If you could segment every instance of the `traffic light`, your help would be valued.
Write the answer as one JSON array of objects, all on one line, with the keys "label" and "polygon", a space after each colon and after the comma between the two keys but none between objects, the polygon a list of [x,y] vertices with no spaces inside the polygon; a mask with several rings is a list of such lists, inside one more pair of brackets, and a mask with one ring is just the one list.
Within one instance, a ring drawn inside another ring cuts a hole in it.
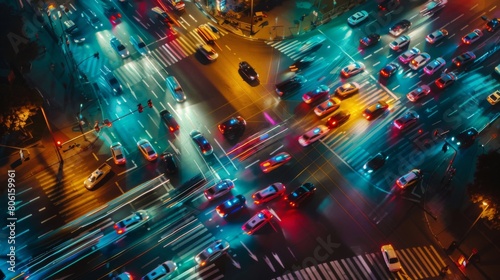
[{"label": "traffic light", "polygon": [[143,106],[140,104],[137,105],[138,109],[138,112],[141,113],[143,112]]},{"label": "traffic light", "polygon": [[448,150],[448,143],[444,143],[442,147],[442,151],[445,152]]},{"label": "traffic light", "polygon": [[58,147],[58,148],[62,148],[62,144],[61,141],[57,141],[56,143]]},{"label": "traffic light", "polygon": [[94,126],[95,131],[98,132],[100,131],[99,123],[97,121]]},{"label": "traffic light", "polygon": [[153,104],[151,99],[150,98],[147,102],[149,108],[153,108]]},{"label": "traffic light", "polygon": [[110,127],[112,126],[112,122],[108,119],[105,119],[103,122],[105,126]]}]

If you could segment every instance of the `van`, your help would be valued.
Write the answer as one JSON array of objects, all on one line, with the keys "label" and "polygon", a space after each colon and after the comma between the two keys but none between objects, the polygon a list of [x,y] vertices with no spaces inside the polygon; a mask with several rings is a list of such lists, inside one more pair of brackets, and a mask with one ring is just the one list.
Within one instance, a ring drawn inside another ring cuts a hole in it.
[{"label": "van", "polygon": [[186,97],[180,84],[177,79],[173,76],[167,76],[166,80],[166,84],[172,95],[176,101],[180,103],[185,101],[186,99]]}]

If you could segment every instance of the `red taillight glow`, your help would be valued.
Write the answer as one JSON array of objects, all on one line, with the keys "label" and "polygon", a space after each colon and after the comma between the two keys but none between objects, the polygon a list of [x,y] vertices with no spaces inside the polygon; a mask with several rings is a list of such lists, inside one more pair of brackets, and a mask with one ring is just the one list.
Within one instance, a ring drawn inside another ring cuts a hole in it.
[{"label": "red taillight glow", "polygon": [[402,127],[401,123],[400,125],[398,121],[395,121],[394,124],[396,128],[401,129]]}]

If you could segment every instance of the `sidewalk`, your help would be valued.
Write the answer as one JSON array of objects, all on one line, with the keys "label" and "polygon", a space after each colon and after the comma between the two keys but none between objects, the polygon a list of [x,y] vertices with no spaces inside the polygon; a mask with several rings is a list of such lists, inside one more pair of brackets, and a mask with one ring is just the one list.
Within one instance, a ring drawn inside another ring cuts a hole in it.
[{"label": "sidewalk", "polygon": [[[449,186],[442,179],[445,173],[449,158],[445,161],[437,169],[430,182],[424,207],[436,216],[436,220],[426,214],[426,220],[429,230],[443,250],[447,253],[451,262],[455,264],[452,270],[460,271],[465,278],[477,280],[484,279],[495,279],[498,272],[500,249],[500,232],[489,229],[487,222],[483,219],[476,220],[482,213],[482,209],[476,204],[471,203],[467,191],[466,183],[473,180],[477,156],[484,151],[481,146],[487,139],[479,139],[478,143],[467,150],[460,152],[455,161],[457,172]],[[500,148],[500,142],[497,138],[485,145],[485,152]],[[490,127],[485,129],[485,133],[499,131],[500,120],[496,120]],[[471,152],[474,161],[468,161],[464,158],[460,160],[459,156]],[[466,267],[458,263],[460,258],[465,259],[467,263]],[[474,257],[474,250],[479,253]]]}]

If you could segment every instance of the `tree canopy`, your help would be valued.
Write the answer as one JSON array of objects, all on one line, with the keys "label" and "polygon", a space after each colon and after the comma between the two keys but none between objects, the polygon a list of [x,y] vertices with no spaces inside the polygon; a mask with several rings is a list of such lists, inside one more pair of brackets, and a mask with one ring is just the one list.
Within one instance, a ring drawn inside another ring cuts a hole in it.
[{"label": "tree canopy", "polygon": [[[493,227],[500,230],[500,185],[499,181],[500,165],[500,153],[497,151],[490,151],[489,153],[480,155],[477,161],[475,174],[474,175],[474,182],[468,185],[468,191],[472,201],[475,203],[479,203],[484,210],[483,217],[489,220]],[[487,205],[483,205],[484,201]]]}]

